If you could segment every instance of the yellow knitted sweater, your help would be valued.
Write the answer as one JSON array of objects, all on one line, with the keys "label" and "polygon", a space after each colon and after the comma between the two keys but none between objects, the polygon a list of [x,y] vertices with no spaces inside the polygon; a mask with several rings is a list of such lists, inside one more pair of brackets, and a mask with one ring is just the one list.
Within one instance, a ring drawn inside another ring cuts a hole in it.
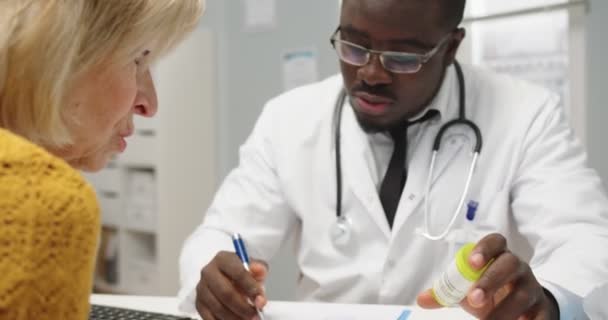
[{"label": "yellow knitted sweater", "polygon": [[20,320],[31,319],[83,320],[88,318],[89,304],[97,245],[100,227],[99,210],[94,191],[86,182],[79,173],[62,160],[53,156],[26,140],[0,129],[0,319]]}]

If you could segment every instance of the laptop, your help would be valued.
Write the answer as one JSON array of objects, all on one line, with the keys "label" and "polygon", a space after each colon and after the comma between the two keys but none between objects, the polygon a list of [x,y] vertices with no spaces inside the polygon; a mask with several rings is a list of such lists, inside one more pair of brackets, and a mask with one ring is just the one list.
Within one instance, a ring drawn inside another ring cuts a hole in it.
[{"label": "laptop", "polygon": [[106,306],[93,304],[90,311],[89,320],[117,320],[121,319],[136,320],[194,320],[194,319],[187,317],[141,311],[130,309]]}]

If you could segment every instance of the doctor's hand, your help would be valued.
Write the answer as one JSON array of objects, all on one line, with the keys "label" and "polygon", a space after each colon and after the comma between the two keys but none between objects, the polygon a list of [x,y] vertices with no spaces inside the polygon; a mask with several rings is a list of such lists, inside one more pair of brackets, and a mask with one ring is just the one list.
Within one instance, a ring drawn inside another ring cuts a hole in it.
[{"label": "doctor's hand", "polygon": [[[559,310],[556,302],[552,295],[541,286],[535,277],[529,265],[510,252],[507,247],[506,239],[501,234],[492,234],[482,239],[476,246],[469,257],[469,264],[476,270],[482,269],[489,261],[494,260],[482,276],[472,287],[467,296],[461,303],[462,308],[479,319],[530,320],[559,320]],[[442,307],[435,300],[429,290],[418,296],[418,303],[421,307],[430,309]]]},{"label": "doctor's hand", "polygon": [[201,272],[201,277],[196,289],[196,308],[199,314],[206,320],[257,319],[257,312],[250,302],[254,303],[261,311],[267,302],[263,286],[264,281],[268,272],[268,267],[265,262],[252,259],[250,265],[251,272],[246,271],[241,261],[234,252],[220,252],[215,257]]}]

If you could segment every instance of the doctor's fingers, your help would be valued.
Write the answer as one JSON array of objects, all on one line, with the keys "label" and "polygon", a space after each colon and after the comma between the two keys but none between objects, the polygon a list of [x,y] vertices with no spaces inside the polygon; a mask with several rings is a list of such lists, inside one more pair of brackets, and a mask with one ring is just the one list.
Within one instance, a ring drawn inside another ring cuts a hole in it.
[{"label": "doctor's fingers", "polygon": [[212,261],[218,268],[220,272],[233,282],[236,287],[252,300],[255,300],[257,296],[264,295],[261,284],[257,281],[252,273],[244,268],[243,264],[236,254],[231,252],[219,252]]},{"label": "doctor's fingers", "polygon": [[250,266],[250,269],[253,276],[255,280],[261,283],[264,283],[268,274],[269,267],[268,266],[266,262],[259,260],[252,259]]},{"label": "doctor's fingers", "polygon": [[247,301],[240,291],[233,285],[231,281],[223,276],[213,278],[208,281],[201,281],[197,288],[197,303],[201,303],[203,308],[208,308],[217,319],[251,319],[257,314],[255,310]]},{"label": "doctor's fingers", "polygon": [[492,263],[473,287],[468,295],[467,299],[470,304],[475,307],[480,307],[491,301],[490,298],[495,296],[499,290],[512,283],[520,283],[520,279],[527,281],[535,280],[532,274],[532,279],[529,279],[532,273],[528,265],[520,260],[519,258],[510,252],[506,252],[501,255]]},{"label": "doctor's fingers", "polygon": [[[198,289],[198,286],[197,288],[197,296],[195,304],[198,314],[205,320],[214,320],[218,319],[216,318],[208,305],[215,303],[220,303],[215,300],[215,302],[204,302],[204,301],[209,299],[208,297],[204,297],[203,295],[203,291]],[[205,294],[209,294],[211,293],[207,293]]]},{"label": "doctor's fingers", "polygon": [[[544,304],[539,304],[538,306],[532,309],[529,313],[524,316],[520,317],[521,318],[517,320],[550,320],[555,319],[559,317],[559,309],[556,314],[554,309],[548,308],[543,305]],[[545,304],[550,302],[545,301]]]},{"label": "doctor's fingers", "polygon": [[207,287],[203,289],[199,290],[199,294],[197,296],[196,306],[197,310],[201,316],[204,320],[211,319],[211,320],[220,319],[238,320],[245,319],[251,319],[251,317],[247,318],[243,318],[237,315],[228,308],[221,303]]},{"label": "doctor's fingers", "polygon": [[498,257],[506,251],[508,250],[506,238],[500,234],[494,233],[496,234],[491,234],[485,237],[477,243],[475,247],[471,253],[469,257],[469,262],[472,267],[479,270],[485,266],[489,262],[493,259]]},{"label": "doctor's fingers", "polygon": [[529,320],[534,319],[553,319],[544,314],[547,309],[542,307],[544,301],[544,292],[541,286],[534,281],[530,281],[524,277],[519,279],[515,284],[513,290],[490,312],[486,318],[488,320],[520,320],[525,319]]}]

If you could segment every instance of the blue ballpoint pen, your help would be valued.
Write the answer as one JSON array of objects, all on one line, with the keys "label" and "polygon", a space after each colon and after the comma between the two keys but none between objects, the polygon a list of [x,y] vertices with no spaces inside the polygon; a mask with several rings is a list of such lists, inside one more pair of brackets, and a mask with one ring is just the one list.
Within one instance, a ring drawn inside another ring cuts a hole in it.
[{"label": "blue ballpoint pen", "polygon": [[[249,258],[244,243],[240,234],[236,233],[235,232],[232,237],[234,247],[237,255],[240,259],[242,262],[245,269],[249,272],[251,271],[249,265]],[[264,320],[264,316],[262,312],[256,307],[256,310],[260,319],[260,320]]]}]

